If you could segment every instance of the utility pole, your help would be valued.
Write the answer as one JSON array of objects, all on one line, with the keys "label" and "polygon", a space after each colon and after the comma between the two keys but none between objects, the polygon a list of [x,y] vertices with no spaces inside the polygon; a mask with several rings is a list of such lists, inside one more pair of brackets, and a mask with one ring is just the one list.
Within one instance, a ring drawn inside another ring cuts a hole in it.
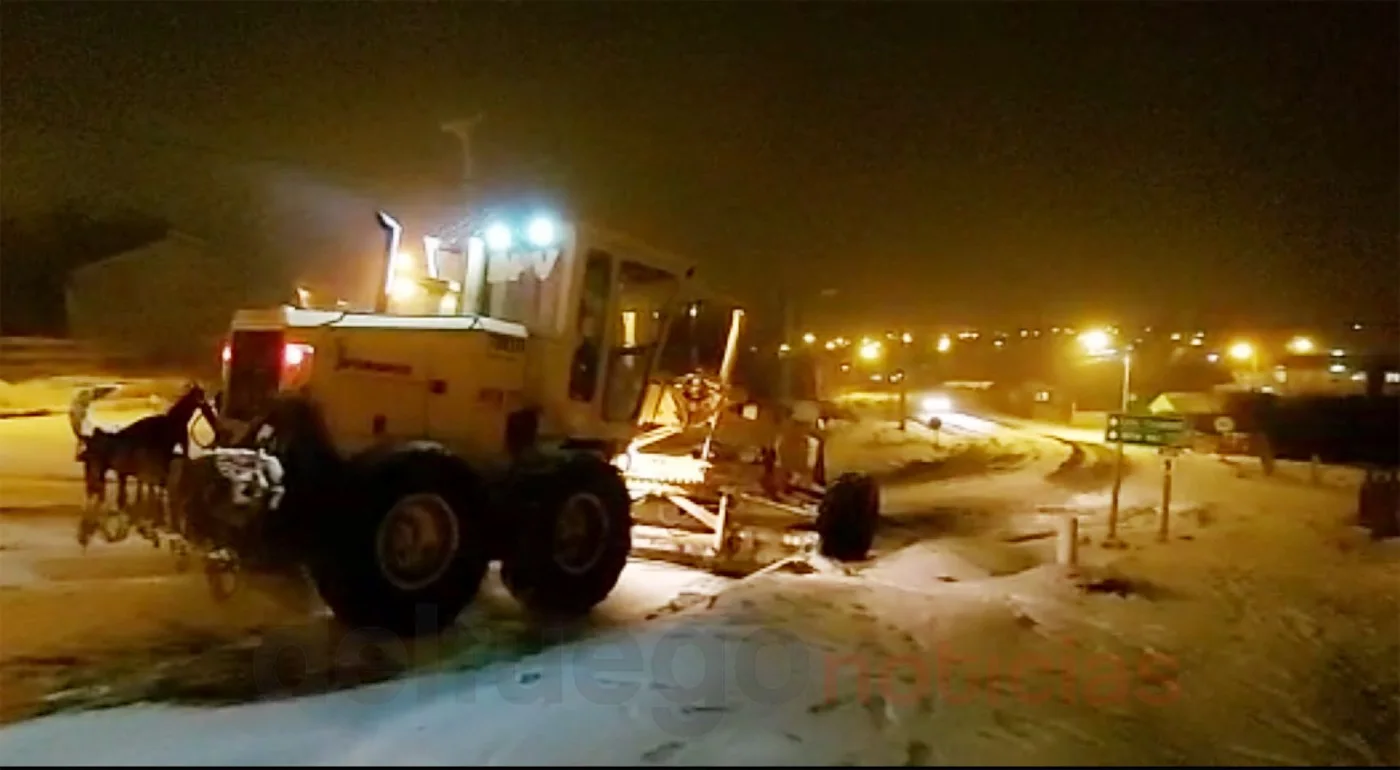
[{"label": "utility pole", "polygon": [[[792,363],[793,351],[789,350],[787,354],[779,356],[780,374],[779,399],[781,403],[789,404],[794,400],[792,382]],[[794,338],[794,306],[793,293],[790,286],[783,294],[783,311],[782,344],[791,344],[787,341]]]},{"label": "utility pole", "polygon": [[462,175],[463,195],[468,206],[472,204],[475,191],[475,178],[474,157],[472,149],[472,135],[484,118],[484,114],[479,113],[468,118],[460,118],[447,121],[441,124],[441,130],[454,136],[459,140],[462,151]]},{"label": "utility pole", "polygon": [[[1108,530],[1104,543],[1105,547],[1115,548],[1124,546],[1117,535],[1117,527],[1119,518],[1120,500],[1124,467],[1124,442],[1123,431],[1119,429],[1115,443],[1115,454],[1114,477],[1108,521],[1107,526]],[[1130,346],[1123,350],[1123,369],[1120,413],[1124,415],[1128,413],[1130,405],[1131,349]]]},{"label": "utility pole", "polygon": [[484,255],[473,255],[470,245],[472,223],[475,216],[476,184],[475,159],[472,142],[473,134],[485,117],[481,112],[470,117],[450,120],[441,124],[440,129],[455,136],[459,141],[462,152],[462,203],[465,213],[462,219],[466,225],[463,232],[458,232],[461,239],[459,247],[467,260],[458,309],[459,313],[482,313],[484,305],[489,304],[488,287],[485,281],[487,270]]}]

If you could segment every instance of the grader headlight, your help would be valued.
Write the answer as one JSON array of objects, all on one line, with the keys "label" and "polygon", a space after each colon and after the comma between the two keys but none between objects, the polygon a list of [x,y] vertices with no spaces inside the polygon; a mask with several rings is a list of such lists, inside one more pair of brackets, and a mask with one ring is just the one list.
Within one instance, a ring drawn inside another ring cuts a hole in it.
[{"label": "grader headlight", "polygon": [[547,217],[540,216],[533,219],[527,227],[527,238],[531,245],[538,248],[544,248],[554,245],[557,238],[557,229],[553,220]]},{"label": "grader headlight", "polygon": [[511,248],[513,241],[511,230],[507,225],[500,223],[496,223],[489,226],[485,232],[485,238],[487,246],[494,251],[504,251]]}]

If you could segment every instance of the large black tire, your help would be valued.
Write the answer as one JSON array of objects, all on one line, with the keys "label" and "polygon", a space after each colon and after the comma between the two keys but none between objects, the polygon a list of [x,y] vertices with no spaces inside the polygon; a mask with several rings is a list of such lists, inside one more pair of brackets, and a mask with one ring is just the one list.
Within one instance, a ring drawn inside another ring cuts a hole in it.
[{"label": "large black tire", "polygon": [[[322,539],[308,565],[320,596],[343,624],[351,627],[383,629],[404,637],[435,633],[448,626],[476,596],[488,565],[488,500],[478,480],[464,464],[439,448],[418,446],[351,465],[352,485],[342,500],[341,516],[322,518]],[[420,538],[430,525],[437,545],[417,569],[401,562],[406,551],[414,548],[399,538],[410,531],[409,539]]]},{"label": "large black tire", "polygon": [[520,506],[502,566],[502,578],[512,595],[531,611],[548,615],[576,615],[586,613],[609,594],[618,582],[631,550],[631,501],[624,481],[617,469],[594,455],[581,454],[547,470],[528,474],[517,483],[513,503]]},{"label": "large black tire", "polygon": [[816,525],[819,536],[819,552],[824,556],[841,561],[859,561],[867,559],[872,546],[879,517],[879,490],[873,478],[862,474],[848,473],[842,475],[827,490],[819,506]]}]

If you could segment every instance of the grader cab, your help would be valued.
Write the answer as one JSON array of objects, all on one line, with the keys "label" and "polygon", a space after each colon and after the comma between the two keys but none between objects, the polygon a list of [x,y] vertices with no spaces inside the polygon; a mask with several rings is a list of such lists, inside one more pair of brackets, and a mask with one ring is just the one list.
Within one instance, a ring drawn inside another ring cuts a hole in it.
[{"label": "grader cab", "polygon": [[[211,581],[242,568],[274,571],[305,567],[327,605],[345,622],[408,634],[430,632],[449,624],[474,597],[490,562],[500,560],[502,577],[512,594],[532,609],[552,613],[583,613],[609,594],[633,551],[633,508],[662,499],[714,530],[718,550],[729,541],[721,512],[734,495],[712,483],[711,445],[722,403],[703,424],[642,434],[643,409],[650,393],[674,380],[654,372],[674,317],[686,307],[692,265],[624,236],[532,212],[499,212],[424,240],[423,260],[406,259],[396,221],[381,215],[391,234],[377,313],[285,307],[238,312],[225,351],[218,447],[188,465],[171,497],[181,535],[205,551]],[[853,511],[865,524],[826,514],[843,534],[872,527],[877,503],[868,481],[834,490],[837,512]],[[703,434],[703,449],[683,449],[669,458],[683,479],[648,472],[667,461],[642,446],[662,438],[695,441]],[[738,314],[725,355],[731,369]],[[718,385],[722,402],[727,370]]]}]

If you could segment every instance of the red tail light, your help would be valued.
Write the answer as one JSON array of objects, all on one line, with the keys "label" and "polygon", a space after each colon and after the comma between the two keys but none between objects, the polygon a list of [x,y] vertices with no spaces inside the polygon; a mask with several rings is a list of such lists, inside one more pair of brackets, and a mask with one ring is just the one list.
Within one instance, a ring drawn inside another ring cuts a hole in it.
[{"label": "red tail light", "polygon": [[309,359],[314,351],[312,346],[300,343],[289,343],[284,346],[283,353],[283,359],[284,367],[290,369],[299,367]]},{"label": "red tail light", "polygon": [[314,346],[303,343],[287,343],[283,346],[281,381],[281,388],[286,389],[295,388],[305,384],[311,373],[311,366],[314,355]]}]

